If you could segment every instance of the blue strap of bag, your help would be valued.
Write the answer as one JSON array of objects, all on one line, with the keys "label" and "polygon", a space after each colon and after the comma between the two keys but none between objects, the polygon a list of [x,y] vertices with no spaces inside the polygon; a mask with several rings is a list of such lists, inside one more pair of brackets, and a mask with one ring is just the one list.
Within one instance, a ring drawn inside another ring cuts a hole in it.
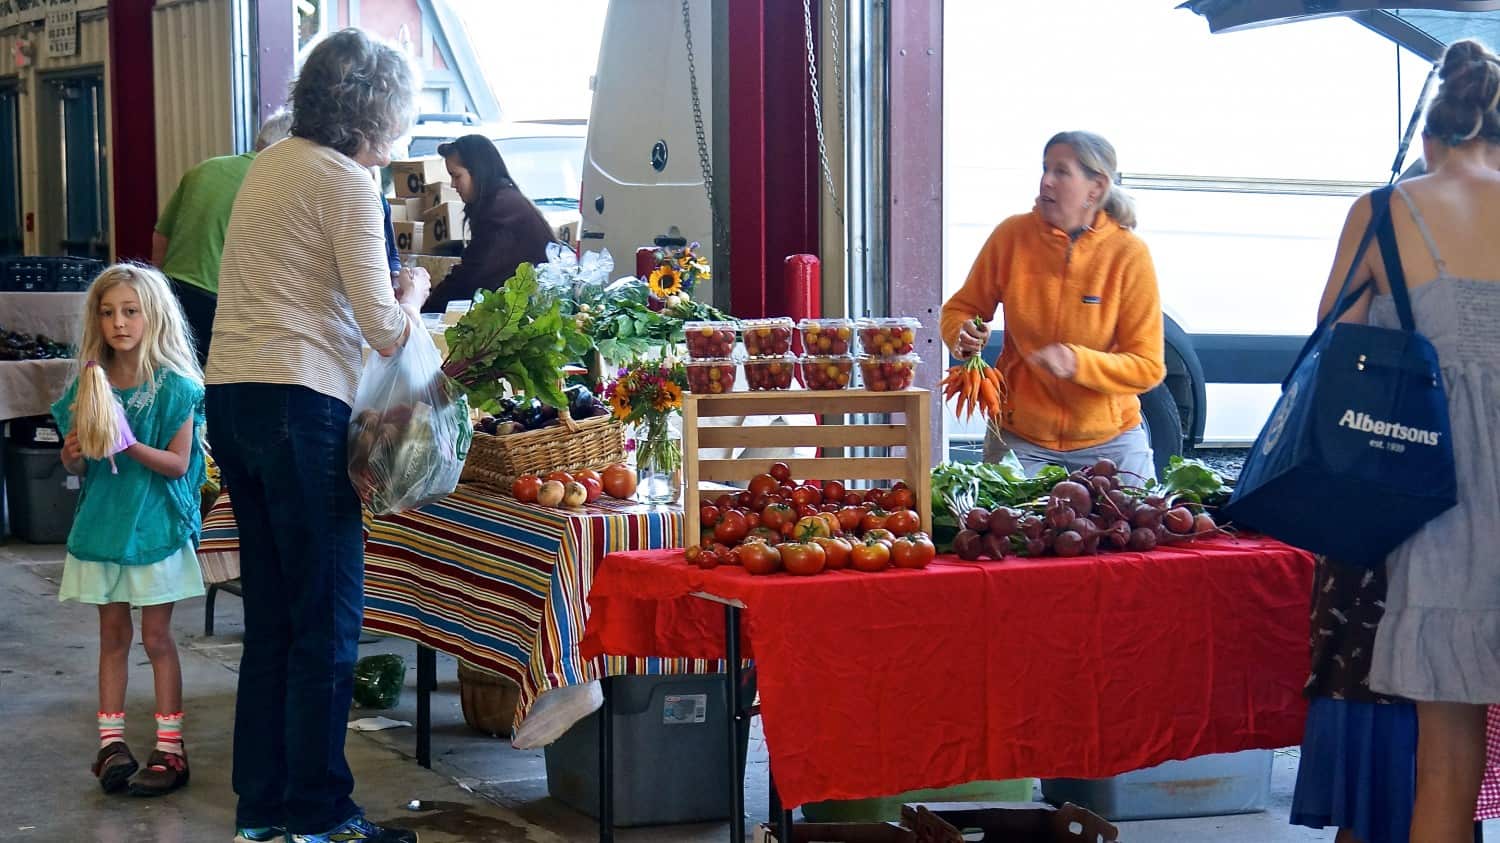
[{"label": "blue strap of bag", "polygon": [[1389,189],[1384,189],[1387,194],[1385,200],[1387,211],[1378,228],[1377,238],[1393,300],[1402,329],[1408,332],[1415,332],[1415,322],[1395,234],[1392,219],[1388,211],[1389,201]]},{"label": "blue strap of bag", "polygon": [[[1367,279],[1352,290],[1354,279],[1362,264],[1363,257],[1381,229],[1389,228],[1389,210],[1392,187],[1387,186],[1371,192],[1372,214],[1334,303],[1328,314],[1319,321],[1299,352],[1282,383],[1283,391],[1287,387],[1292,376],[1329,328],[1341,318],[1370,288],[1371,280]],[[1403,321],[1403,326],[1411,331],[1410,322]],[[1410,316],[1409,302],[1407,302],[1406,318]],[[1406,291],[1403,280],[1402,295],[1404,299]]]}]

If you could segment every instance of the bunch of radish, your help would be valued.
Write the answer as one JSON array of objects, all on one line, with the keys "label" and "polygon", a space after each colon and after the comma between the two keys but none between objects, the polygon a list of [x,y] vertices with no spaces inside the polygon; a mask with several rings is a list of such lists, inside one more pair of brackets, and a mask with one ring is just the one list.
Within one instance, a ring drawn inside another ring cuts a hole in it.
[{"label": "bunch of radish", "polygon": [[1175,544],[1222,532],[1203,507],[1122,482],[1122,474],[1114,462],[1106,459],[1055,484],[1048,495],[1022,505],[988,510],[972,505],[972,495],[962,495],[948,501],[962,528],[952,543],[959,558],[970,561],[986,558],[998,560],[1010,555],[1068,557],[1115,551],[1147,552],[1159,545]]}]

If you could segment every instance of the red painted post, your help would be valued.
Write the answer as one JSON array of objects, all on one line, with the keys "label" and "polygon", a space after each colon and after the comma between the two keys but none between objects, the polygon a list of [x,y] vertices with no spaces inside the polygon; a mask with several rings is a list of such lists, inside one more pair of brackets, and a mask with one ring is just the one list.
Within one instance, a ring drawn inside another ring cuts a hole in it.
[{"label": "red painted post", "polygon": [[114,202],[112,210],[114,255],[117,260],[133,259],[147,261],[151,254],[152,233],[157,214],[154,112],[153,47],[151,21],[154,0],[112,0],[108,7],[108,26],[110,74],[111,172]]},{"label": "red painted post", "polygon": [[766,280],[768,265],[764,242],[766,213],[765,177],[766,95],[764,86],[765,38],[765,0],[727,3],[729,20],[729,126],[718,129],[730,131],[729,152],[729,187],[731,258],[731,313],[742,318],[755,318],[766,314]]},{"label": "red painted post", "polygon": [[[783,264],[783,288],[788,292],[785,300],[787,304],[786,315],[798,320],[805,318],[818,318],[821,314],[821,262],[817,256],[809,254],[796,254],[785,257]],[[801,331],[794,334],[794,349],[802,354]]]},{"label": "red painted post", "polygon": [[655,247],[649,246],[641,246],[636,249],[635,256],[635,268],[634,272],[637,277],[646,278],[655,270],[657,264]]}]

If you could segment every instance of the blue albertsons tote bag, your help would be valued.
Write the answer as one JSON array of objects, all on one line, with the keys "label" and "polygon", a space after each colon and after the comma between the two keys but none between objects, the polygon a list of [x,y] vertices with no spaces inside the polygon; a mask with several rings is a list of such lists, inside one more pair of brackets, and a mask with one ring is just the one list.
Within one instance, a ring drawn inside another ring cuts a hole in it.
[{"label": "blue albertsons tote bag", "polygon": [[[1285,542],[1348,563],[1374,567],[1383,563],[1388,553],[1428,521],[1456,504],[1456,483],[1446,396],[1435,347],[1416,330],[1389,214],[1390,187],[1372,193],[1372,218],[1334,307],[1309,338],[1284,386],[1283,394],[1247,458],[1225,513],[1236,522]],[[1366,288],[1349,289],[1371,239],[1377,237],[1402,328],[1392,329],[1336,321]]]}]

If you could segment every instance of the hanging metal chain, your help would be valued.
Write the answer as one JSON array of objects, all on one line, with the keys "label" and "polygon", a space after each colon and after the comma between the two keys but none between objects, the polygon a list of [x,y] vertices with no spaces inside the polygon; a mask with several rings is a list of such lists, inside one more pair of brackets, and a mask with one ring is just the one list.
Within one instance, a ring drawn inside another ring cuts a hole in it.
[{"label": "hanging metal chain", "polygon": [[838,6],[841,0],[829,0],[829,24],[830,44],[838,112],[840,137],[844,137],[846,129],[845,117],[846,113],[844,84],[842,74],[842,52],[839,39],[840,27],[838,12]]},{"label": "hanging metal chain", "polygon": [[821,168],[826,189],[836,217],[842,223],[844,218],[835,190],[826,147],[822,113],[821,95],[817,70],[817,61],[813,31],[811,0],[803,0],[805,40],[808,64],[810,89]]},{"label": "hanging metal chain", "polygon": [[691,101],[701,173],[711,216],[711,228],[715,242],[721,248],[727,247],[727,240],[716,205],[711,160],[705,130],[695,63],[690,6],[690,0],[683,0],[681,4],[689,75]]}]

